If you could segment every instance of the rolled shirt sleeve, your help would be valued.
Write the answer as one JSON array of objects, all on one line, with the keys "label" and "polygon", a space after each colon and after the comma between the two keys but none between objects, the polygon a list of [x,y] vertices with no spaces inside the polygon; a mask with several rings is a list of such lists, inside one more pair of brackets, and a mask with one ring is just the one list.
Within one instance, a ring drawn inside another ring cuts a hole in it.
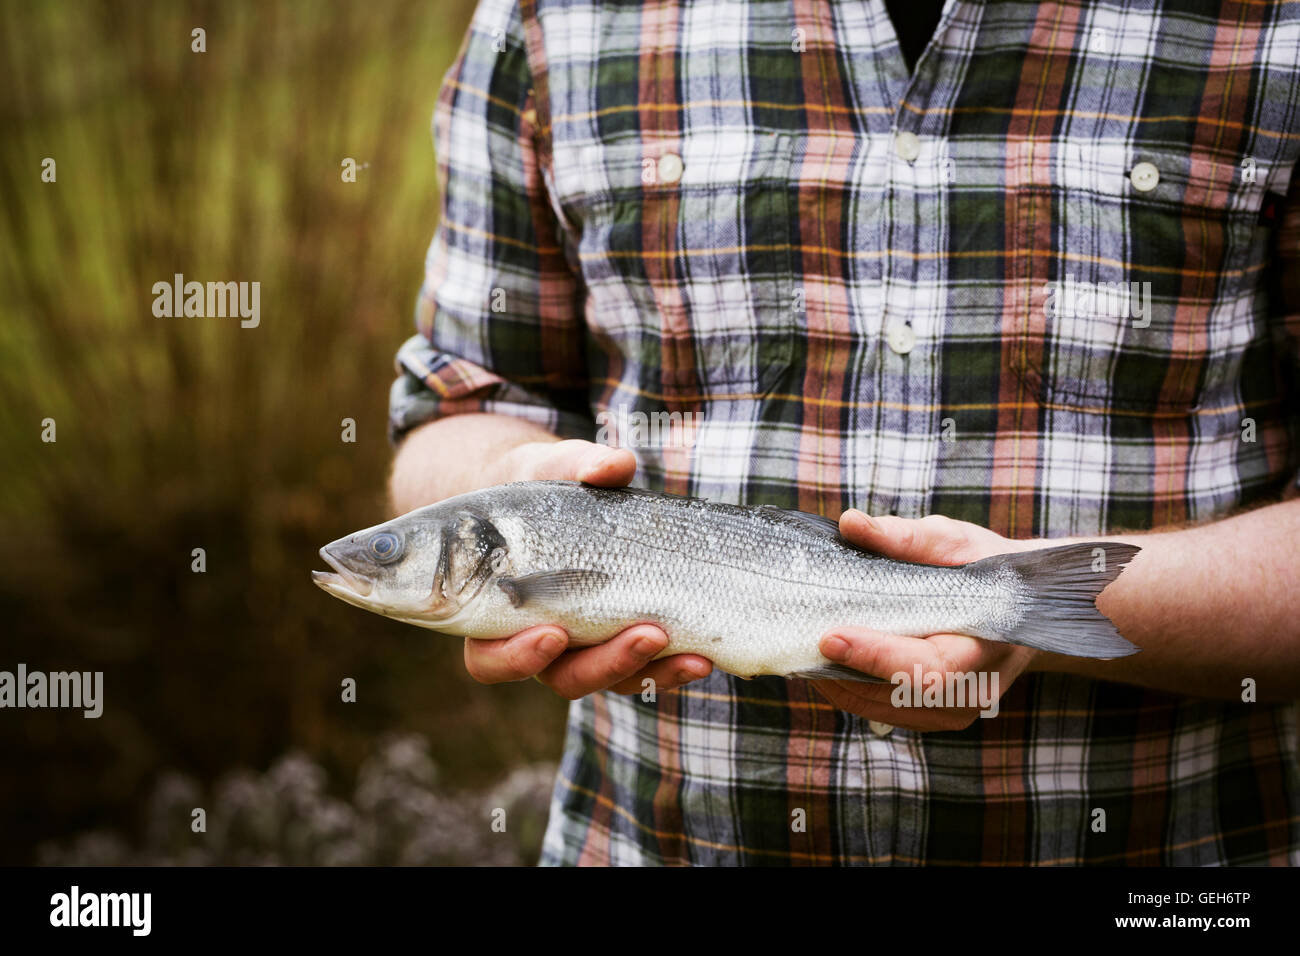
[{"label": "rolled shirt sleeve", "polygon": [[395,357],[398,376],[390,391],[389,436],[397,444],[412,427],[442,416],[472,412],[507,414],[529,420],[565,437],[590,437],[594,429],[587,396],[579,283],[566,255],[564,235],[549,201],[537,143],[546,119],[539,116],[535,78],[529,63],[517,0],[486,0],[480,3],[460,53],[445,78],[434,115],[434,139],[442,198],[441,218],[426,259],[425,275],[416,310],[417,334],[403,344]]}]

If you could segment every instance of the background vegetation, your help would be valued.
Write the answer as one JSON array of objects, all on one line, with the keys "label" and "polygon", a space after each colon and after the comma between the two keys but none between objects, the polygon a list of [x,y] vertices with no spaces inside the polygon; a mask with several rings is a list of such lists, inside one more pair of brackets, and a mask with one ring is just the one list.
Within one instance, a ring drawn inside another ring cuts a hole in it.
[{"label": "background vegetation", "polygon": [[[437,90],[462,38],[473,0],[118,2],[0,0],[0,633],[0,668],[103,670],[106,706],[98,721],[67,711],[0,711],[0,863],[30,862],[39,844],[100,827],[141,834],[152,795],[178,772],[195,788],[218,786],[235,768],[272,769],[291,750],[320,769],[316,786],[348,790],[391,732],[422,734],[445,787],[480,791],[514,768],[558,756],[565,708],[535,683],[482,689],[464,675],[458,643],[347,608],[316,589],[308,578],[322,543],[385,518],[386,398],[396,347],[412,328],[412,310],[438,208],[429,122]],[[235,318],[154,318],[152,286],[178,272],[198,281],[260,281],[262,325],[242,330]],[[365,165],[352,185],[339,177],[344,156]],[[355,705],[339,700],[345,676],[359,683]],[[206,549],[207,573],[191,573],[191,549]],[[341,419],[357,420],[357,443],[341,442]],[[207,53],[190,50],[193,28],[207,30]],[[40,441],[44,418],[57,421],[57,444]],[[57,183],[39,178],[45,156],[57,161]]]}]

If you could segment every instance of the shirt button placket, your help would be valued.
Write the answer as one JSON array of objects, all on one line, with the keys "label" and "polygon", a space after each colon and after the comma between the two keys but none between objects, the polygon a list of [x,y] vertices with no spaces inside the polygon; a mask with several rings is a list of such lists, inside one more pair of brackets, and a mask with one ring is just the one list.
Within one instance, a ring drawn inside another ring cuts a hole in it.
[{"label": "shirt button placket", "polygon": [[[882,278],[883,310],[881,332],[885,348],[881,350],[883,397],[887,404],[881,415],[884,442],[896,443],[903,439],[908,423],[908,411],[897,405],[901,400],[900,385],[912,372],[913,364],[907,359],[917,343],[916,331],[908,321],[913,303],[896,297],[910,295],[916,281],[917,261],[909,252],[917,247],[922,235],[915,206],[916,189],[898,187],[917,178],[916,164],[925,147],[921,139],[913,130],[899,129],[894,132],[892,145],[895,161],[891,166],[886,209],[892,224],[887,236]],[[897,510],[901,476],[896,463],[886,474],[884,461],[898,462],[898,455],[885,446],[876,473],[877,482],[885,493],[874,502],[894,514]],[[882,736],[888,732],[886,724],[872,724],[872,731]],[[914,390],[907,387],[905,394],[912,394]]]}]

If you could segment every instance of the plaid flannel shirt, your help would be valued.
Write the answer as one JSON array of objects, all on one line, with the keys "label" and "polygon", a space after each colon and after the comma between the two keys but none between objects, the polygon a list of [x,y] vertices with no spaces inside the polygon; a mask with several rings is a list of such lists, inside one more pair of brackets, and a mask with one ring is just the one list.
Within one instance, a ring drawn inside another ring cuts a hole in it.
[{"label": "plaid flannel shirt", "polygon": [[[941,513],[1015,537],[1099,534],[1211,519],[1278,495],[1296,475],[1300,314],[1300,186],[1291,179],[1300,148],[1300,4],[1249,2],[947,2],[934,38],[909,76],[881,0],[482,0],[460,56],[446,77],[434,123],[445,201],[417,311],[418,335],[400,349],[391,405],[392,437],[435,416],[482,410],[528,418],[562,435],[592,437],[596,411],[702,412],[691,447],[638,447],[638,483],[674,492],[837,515],[849,506],[912,517]],[[651,702],[600,693],[572,704],[543,863],[1065,863],[1192,864],[1300,862],[1297,706],[1196,699],[1070,676],[1037,673],[1015,681],[995,717],[954,733],[881,732],[826,703],[806,681],[715,675]]]}]

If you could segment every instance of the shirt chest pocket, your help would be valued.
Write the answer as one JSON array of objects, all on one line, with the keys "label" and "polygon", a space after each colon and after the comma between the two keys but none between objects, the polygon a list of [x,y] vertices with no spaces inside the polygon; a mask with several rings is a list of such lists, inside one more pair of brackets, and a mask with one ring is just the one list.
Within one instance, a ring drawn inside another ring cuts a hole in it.
[{"label": "shirt chest pocket", "polygon": [[565,219],[574,231],[580,268],[587,292],[586,318],[592,340],[620,370],[619,380],[635,382],[670,405],[690,406],[706,401],[772,392],[788,373],[797,328],[791,240],[796,198],[789,180],[791,143],[780,133],[726,132],[660,140],[608,143],[555,151],[555,182]]},{"label": "shirt chest pocket", "polygon": [[1225,381],[1232,348],[1244,331],[1234,326],[1251,320],[1238,301],[1251,293],[1243,274],[1252,237],[1251,189],[1234,165],[1197,158],[1187,152],[1100,143],[1070,148],[1040,164],[1028,150],[1019,150],[1013,191],[1015,246],[1009,263],[1016,290],[1011,365],[1040,403],[1083,410],[1179,416],[1197,409],[1205,393]]}]

